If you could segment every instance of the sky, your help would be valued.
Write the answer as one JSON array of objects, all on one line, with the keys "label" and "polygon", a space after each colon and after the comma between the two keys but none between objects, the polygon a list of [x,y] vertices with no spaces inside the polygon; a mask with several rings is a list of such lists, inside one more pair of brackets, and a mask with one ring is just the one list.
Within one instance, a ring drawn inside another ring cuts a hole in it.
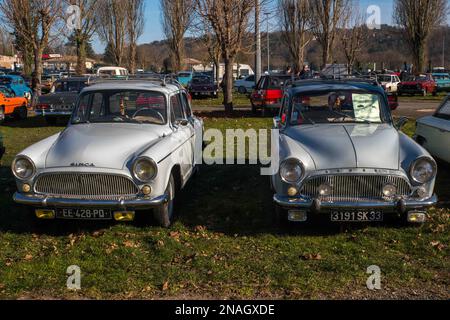
[{"label": "sky", "polygon": [[[143,35],[139,40],[139,44],[147,43],[164,39],[161,23],[161,17],[160,0],[145,0],[146,3],[145,8],[145,29]],[[371,5],[375,5],[380,8],[381,20],[381,24],[392,24],[393,6],[393,0],[351,0],[355,3],[359,3],[359,6],[362,11],[366,11]],[[103,53],[106,44],[101,43],[98,39],[94,39],[94,48],[97,53]],[[273,12],[277,0],[271,0],[272,4],[266,10]],[[276,28],[276,21],[271,21],[271,27],[272,29]]]}]

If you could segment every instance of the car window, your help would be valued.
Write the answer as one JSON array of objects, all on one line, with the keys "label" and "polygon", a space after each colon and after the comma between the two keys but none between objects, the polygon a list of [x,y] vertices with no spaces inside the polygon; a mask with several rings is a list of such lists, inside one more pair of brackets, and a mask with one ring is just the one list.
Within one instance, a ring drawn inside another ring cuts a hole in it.
[{"label": "car window", "polygon": [[289,111],[289,98],[290,97],[286,96],[284,98],[282,107],[280,113],[280,117],[281,125],[284,126],[286,125],[287,121],[287,119]]},{"label": "car window", "polygon": [[192,117],[192,111],[190,106],[189,101],[185,93],[184,93],[181,95],[182,99],[184,113],[188,118]]},{"label": "car window", "polygon": [[343,91],[309,95],[305,94],[300,94],[293,97],[293,103],[290,123],[294,125],[323,123],[361,123],[365,122],[376,123],[382,123],[381,108],[383,100],[379,94],[345,90]]},{"label": "car window", "polygon": [[181,120],[185,119],[183,109],[180,98],[179,94],[175,95],[174,94],[171,98],[171,118],[173,123],[179,120]]},{"label": "car window", "polygon": [[437,115],[442,117],[450,119],[450,97],[442,106],[437,112]]},{"label": "car window", "polygon": [[291,79],[291,77],[270,77],[265,86],[267,90],[276,90],[280,89],[284,87],[286,82],[287,81]]},{"label": "car window", "polygon": [[251,76],[249,76],[246,80],[246,81],[253,82],[255,81],[255,76],[253,75]]},{"label": "car window", "polygon": [[264,88],[266,80],[266,77],[262,77],[259,81],[257,85],[257,89],[259,90],[263,88]]},{"label": "car window", "polygon": [[167,115],[166,101],[164,95],[158,92],[134,90],[110,90],[99,92],[89,92],[81,96],[72,120],[73,124],[92,122],[92,123],[99,122],[105,123],[114,122],[149,124],[157,124],[161,125],[166,123]]}]

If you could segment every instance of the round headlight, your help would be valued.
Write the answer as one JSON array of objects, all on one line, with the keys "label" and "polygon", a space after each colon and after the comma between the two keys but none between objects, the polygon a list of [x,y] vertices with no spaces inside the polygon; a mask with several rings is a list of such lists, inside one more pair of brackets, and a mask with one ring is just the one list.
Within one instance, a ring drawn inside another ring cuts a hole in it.
[{"label": "round headlight", "polygon": [[29,158],[21,156],[23,157],[21,157],[16,158],[13,162],[12,167],[12,171],[15,177],[22,180],[26,180],[31,178],[35,173],[35,168],[34,164]]},{"label": "round headlight", "polygon": [[424,157],[426,158],[420,158],[415,161],[414,162],[411,167],[411,172],[410,170],[411,177],[414,181],[420,184],[424,184],[430,182],[436,176],[437,168],[436,163],[432,159]]},{"label": "round headlight", "polygon": [[133,173],[134,175],[139,181],[144,182],[148,182],[155,178],[157,174],[157,168],[156,164],[152,159],[148,158],[140,158],[135,161],[135,162],[133,166]]},{"label": "round headlight", "polygon": [[303,176],[304,172],[303,166],[299,160],[293,159],[287,159],[281,164],[280,171],[280,175],[282,180],[288,183],[296,183],[300,181]]}]

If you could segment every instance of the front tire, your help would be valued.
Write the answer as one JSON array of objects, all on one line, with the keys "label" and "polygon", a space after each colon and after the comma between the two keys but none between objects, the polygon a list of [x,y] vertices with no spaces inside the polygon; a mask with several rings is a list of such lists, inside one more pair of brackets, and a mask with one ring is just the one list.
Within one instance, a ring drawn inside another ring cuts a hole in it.
[{"label": "front tire", "polygon": [[241,86],[238,88],[238,92],[241,94],[246,94],[247,93],[247,89],[245,87]]},{"label": "front tire", "polygon": [[165,228],[169,228],[173,222],[174,216],[174,211],[175,189],[176,191],[175,181],[172,174],[169,180],[169,182],[165,193],[168,197],[168,202],[160,206],[154,210],[154,216],[156,220],[160,226]]},{"label": "front tire", "polygon": [[16,113],[15,118],[18,120],[23,120],[27,119],[28,111],[26,106],[20,106],[22,107],[18,108]]}]

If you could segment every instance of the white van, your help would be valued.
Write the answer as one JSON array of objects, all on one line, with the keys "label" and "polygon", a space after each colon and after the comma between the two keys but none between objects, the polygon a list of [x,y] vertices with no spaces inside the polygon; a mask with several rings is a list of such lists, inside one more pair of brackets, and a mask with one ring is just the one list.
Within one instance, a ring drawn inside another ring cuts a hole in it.
[{"label": "white van", "polygon": [[129,74],[127,69],[120,67],[102,67],[97,70],[97,76],[100,77],[119,76],[128,76]]}]

